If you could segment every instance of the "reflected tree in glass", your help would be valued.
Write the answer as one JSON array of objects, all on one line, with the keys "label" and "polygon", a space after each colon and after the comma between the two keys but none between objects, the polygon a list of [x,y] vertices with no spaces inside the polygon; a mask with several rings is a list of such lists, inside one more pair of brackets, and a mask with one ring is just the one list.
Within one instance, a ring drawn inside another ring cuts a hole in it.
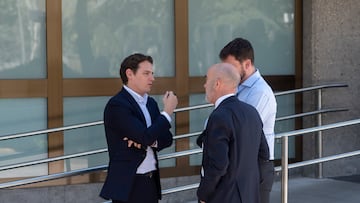
[{"label": "reflected tree in glass", "polygon": [[143,1],[131,0],[118,1],[114,0],[102,1],[83,1],[63,0],[63,49],[64,77],[119,77],[119,66],[123,58],[135,52],[140,52],[150,55],[154,58],[154,67],[156,76],[174,76],[174,59],[173,48],[174,44],[173,29],[173,1],[165,0],[160,1],[156,0]]}]

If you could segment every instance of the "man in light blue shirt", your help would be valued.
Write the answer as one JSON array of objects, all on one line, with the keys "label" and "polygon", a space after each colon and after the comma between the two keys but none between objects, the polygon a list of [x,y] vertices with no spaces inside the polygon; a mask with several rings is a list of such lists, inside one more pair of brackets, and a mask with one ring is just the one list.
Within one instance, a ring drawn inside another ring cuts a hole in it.
[{"label": "man in light blue shirt", "polygon": [[258,69],[255,68],[254,63],[254,53],[252,45],[248,40],[241,38],[236,38],[227,44],[220,52],[219,56],[222,61],[234,65],[240,73],[241,79],[238,89],[237,94],[238,99],[255,107],[259,114],[263,123],[263,130],[268,144],[270,155],[270,160],[260,160],[261,179],[260,190],[260,197],[261,203],[269,203],[269,198],[274,178],[274,166],[273,162],[274,158],[274,141],[275,137],[274,133],[274,129],[277,107],[275,96],[271,88],[263,78]]}]

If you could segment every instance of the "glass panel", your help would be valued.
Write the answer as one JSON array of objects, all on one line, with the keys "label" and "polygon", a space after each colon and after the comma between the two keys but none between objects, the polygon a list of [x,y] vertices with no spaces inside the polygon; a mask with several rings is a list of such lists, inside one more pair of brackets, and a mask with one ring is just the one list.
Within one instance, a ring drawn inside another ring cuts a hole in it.
[{"label": "glass panel", "polygon": [[[103,120],[103,114],[104,108],[110,97],[69,97],[64,99],[64,126],[97,121]],[[88,127],[65,131],[64,134],[64,152],[66,155],[71,154],[106,148],[107,147],[104,129],[103,125],[98,125],[96,126]],[[105,153],[66,160],[65,165],[66,172],[67,171],[73,170],[107,164],[108,162],[108,155]]]},{"label": "glass panel", "polygon": [[[277,102],[277,116],[275,117],[279,118],[285,116],[294,115],[295,113],[295,96],[293,95],[285,95],[281,96],[277,96],[276,98]],[[275,133],[279,133],[291,131],[295,130],[295,123],[294,119],[290,119],[290,120],[277,121],[275,124]],[[288,138],[289,144],[289,158],[295,158],[295,136],[293,136]],[[277,139],[275,140],[275,144],[274,153],[275,159],[281,159],[281,139]]]},{"label": "glass panel", "polygon": [[154,62],[155,76],[174,76],[175,72],[174,51],[174,6],[172,0],[130,0],[126,1],[110,0],[89,0],[85,1],[71,0],[62,0],[63,56],[63,74],[65,78],[94,78],[119,77],[119,67],[123,58],[135,52],[139,52],[150,55],[154,58]]},{"label": "glass panel", "polygon": [[[32,98],[30,99],[0,99],[0,127],[0,136],[33,131],[47,129],[47,106],[46,99],[42,98]],[[28,136],[28,137],[12,139],[0,141],[0,166],[4,166],[14,164],[47,158],[47,135],[37,135],[35,136]],[[46,163],[37,165],[15,169],[0,171],[0,177],[4,178],[13,177],[20,177],[31,176],[46,175],[49,171]]]},{"label": "glass panel", "polygon": [[[214,108],[212,107],[208,108],[206,108],[195,110],[191,110],[190,113],[190,132],[201,132],[205,127],[205,123],[208,117]],[[192,94],[194,95],[190,95],[190,106],[193,106],[202,104],[206,104],[208,103],[205,99],[205,94]],[[202,159],[202,154],[198,154],[194,155],[190,155],[190,165],[201,165]],[[194,137],[190,137],[190,149],[192,149],[199,148],[197,144],[196,145],[196,140],[198,136],[192,136]]]},{"label": "glass panel", "polygon": [[189,71],[191,76],[200,76],[205,75],[208,67],[213,64],[219,62],[218,54],[225,45],[234,38],[241,37],[248,39],[252,43],[255,53],[255,66],[260,69],[261,73],[267,75],[293,75],[295,72],[294,30],[294,1],[282,0],[270,0],[266,1],[252,0],[246,0],[242,1],[234,0],[226,0],[220,2],[216,0],[189,0]]},{"label": "glass panel", "polygon": [[26,0],[28,1],[1,0],[0,3],[0,45],[0,79],[22,79],[29,78],[33,79],[42,78],[46,78],[46,46],[45,42],[46,38],[45,19],[45,0]]}]

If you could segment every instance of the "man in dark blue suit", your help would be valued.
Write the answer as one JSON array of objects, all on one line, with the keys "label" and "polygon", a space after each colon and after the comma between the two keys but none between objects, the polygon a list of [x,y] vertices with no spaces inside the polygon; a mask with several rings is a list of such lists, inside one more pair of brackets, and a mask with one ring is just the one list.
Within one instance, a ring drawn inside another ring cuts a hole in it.
[{"label": "man in dark blue suit", "polygon": [[235,93],[240,80],[240,76],[233,65],[225,63],[216,64],[209,68],[205,85],[206,98],[208,102],[215,104],[215,108],[209,117],[204,131],[199,137],[197,141],[203,148],[203,155],[201,176],[201,181],[197,192],[198,198],[201,203],[259,203],[259,159],[269,160],[269,151],[263,131],[261,118],[255,108],[245,103],[240,101],[235,97]]},{"label": "man in dark blue suit", "polygon": [[120,75],[124,85],[121,91],[110,99],[107,104],[104,111],[104,123],[109,154],[109,159],[108,174],[100,194],[100,196],[106,199],[111,199],[113,203],[157,203],[161,196],[160,178],[157,155],[157,151],[170,146],[172,143],[172,134],[170,131],[171,116],[178,103],[177,98],[172,91],[167,91],[163,97],[164,109],[161,113],[156,101],[147,94],[151,89],[154,80],[153,71],[153,62],[152,57],[137,53],[129,56],[123,60],[120,69]]}]

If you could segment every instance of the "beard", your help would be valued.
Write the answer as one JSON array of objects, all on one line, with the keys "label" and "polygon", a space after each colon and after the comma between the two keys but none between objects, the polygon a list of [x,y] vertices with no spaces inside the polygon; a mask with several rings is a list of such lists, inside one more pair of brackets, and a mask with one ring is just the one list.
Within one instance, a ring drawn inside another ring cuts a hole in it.
[{"label": "beard", "polygon": [[243,81],[244,83],[244,81],[246,74],[245,70],[243,69],[242,68],[239,74],[240,74],[240,85]]}]

